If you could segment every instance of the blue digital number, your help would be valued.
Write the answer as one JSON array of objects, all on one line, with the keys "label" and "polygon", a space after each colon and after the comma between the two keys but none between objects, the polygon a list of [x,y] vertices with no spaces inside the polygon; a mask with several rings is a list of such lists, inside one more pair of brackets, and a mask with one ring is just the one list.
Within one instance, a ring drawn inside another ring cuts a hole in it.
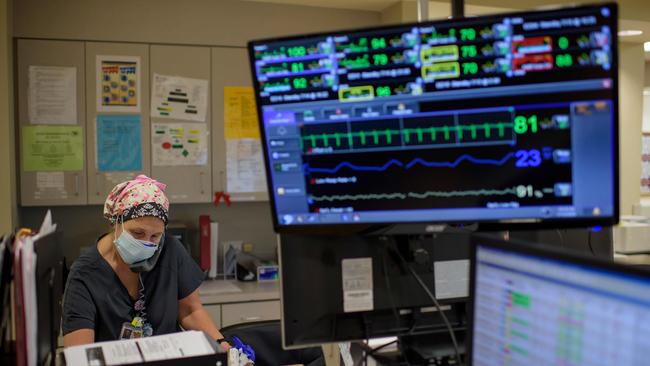
[{"label": "blue digital number", "polygon": [[540,151],[535,149],[529,150],[525,150],[521,149],[523,150],[519,150],[514,154],[517,159],[515,166],[519,168],[538,167],[542,161],[542,157]]}]

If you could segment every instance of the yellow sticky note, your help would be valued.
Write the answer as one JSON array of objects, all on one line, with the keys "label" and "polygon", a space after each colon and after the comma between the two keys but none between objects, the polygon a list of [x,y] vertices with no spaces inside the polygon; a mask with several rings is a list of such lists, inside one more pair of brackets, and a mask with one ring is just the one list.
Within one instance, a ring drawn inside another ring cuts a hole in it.
[{"label": "yellow sticky note", "polygon": [[257,113],[254,92],[252,87],[224,87],[224,131],[226,140],[249,138],[260,139],[260,133]]}]

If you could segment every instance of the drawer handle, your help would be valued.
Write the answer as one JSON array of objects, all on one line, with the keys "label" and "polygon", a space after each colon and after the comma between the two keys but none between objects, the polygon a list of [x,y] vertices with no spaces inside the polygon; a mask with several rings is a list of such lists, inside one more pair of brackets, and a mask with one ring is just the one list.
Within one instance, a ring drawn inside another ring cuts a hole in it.
[{"label": "drawer handle", "polygon": [[251,317],[242,316],[240,319],[243,321],[255,321],[260,320],[263,318],[260,316],[249,316]]},{"label": "drawer handle", "polygon": [[79,174],[75,174],[74,176],[75,180],[74,179],[75,184],[74,186],[75,192],[75,196],[79,196]]}]

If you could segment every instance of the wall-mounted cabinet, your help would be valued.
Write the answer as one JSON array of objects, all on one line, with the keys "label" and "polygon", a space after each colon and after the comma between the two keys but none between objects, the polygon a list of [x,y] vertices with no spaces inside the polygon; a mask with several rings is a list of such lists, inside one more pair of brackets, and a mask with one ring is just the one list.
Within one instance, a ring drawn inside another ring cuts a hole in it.
[{"label": "wall-mounted cabinet", "polygon": [[[86,65],[86,112],[87,132],[86,141],[88,161],[88,204],[103,204],[110,190],[117,184],[141,174],[150,174],[150,150],[149,95],[149,46],[145,44],[113,43],[104,42],[87,42],[85,55]],[[127,90],[121,90],[128,98],[130,80],[104,80],[102,68],[119,67],[121,63],[127,67],[136,62],[134,86],[136,106],[124,106],[128,101],[123,100],[124,94],[117,93],[126,86]],[[129,124],[134,121],[128,118],[139,118],[139,131]],[[137,139],[132,144],[121,144],[128,139]],[[96,143],[101,139],[101,147]],[[108,86],[108,90],[101,89]]]},{"label": "wall-mounted cabinet", "polygon": [[82,205],[87,203],[87,161],[84,146],[84,139],[86,134],[84,42],[74,41],[53,41],[20,39],[17,43],[17,85],[19,141],[18,145],[20,162],[20,204],[26,206]]},{"label": "wall-mounted cabinet", "polygon": [[[176,96],[181,102],[175,104],[176,108],[188,100],[191,110],[203,116],[202,105],[191,105],[204,91],[206,95],[205,116],[203,121],[190,121],[186,119],[162,118],[163,113],[151,114],[151,127],[159,126],[158,131],[152,128],[152,176],[168,185],[166,193],[173,203],[193,203],[210,202],[212,195],[212,159],[210,151],[211,111],[209,103],[209,87],[201,88],[203,80],[207,85],[210,78],[210,47],[152,45],[150,49],[151,72],[150,79],[154,84],[154,76],[158,75],[159,80],[170,80],[165,88],[160,82],[159,91],[154,93]],[[178,153],[166,151],[163,147],[155,145],[169,143],[156,138],[156,134],[167,134],[170,128],[176,128],[180,143],[177,147]],[[173,87],[173,78],[178,78],[177,87]],[[156,154],[162,155],[166,153],[165,157],[156,158]],[[153,111],[161,107],[153,105]],[[195,79],[184,82],[183,79]],[[183,146],[183,144],[200,146]],[[189,160],[183,162],[184,156]],[[193,133],[192,138],[187,138]],[[163,100],[161,104],[167,104]]]},{"label": "wall-mounted cabinet", "polygon": [[[26,206],[42,206],[103,204],[107,195],[116,184],[133,178],[139,174],[147,174],[168,185],[167,193],[172,203],[210,203],[216,192],[228,191],[228,164],[224,125],[224,87],[251,87],[251,80],[247,52],[244,48],[101,42],[38,40],[18,39],[17,50],[18,125],[20,129],[19,155],[21,162],[21,205]],[[232,201],[268,201],[267,189],[258,182],[252,192],[229,192]],[[253,158],[237,166],[239,179],[246,186],[248,171],[256,170],[250,177],[263,177],[261,160]],[[33,144],[35,132],[53,138],[58,144]],[[246,93],[244,110],[254,110],[249,89]],[[239,158],[231,156],[231,163],[242,162]],[[166,133],[172,138],[168,141],[160,137]],[[249,125],[255,126],[254,119],[248,118]],[[46,118],[59,113],[52,121]],[[52,94],[58,99],[48,100]],[[182,117],[178,111],[187,112]]]}]

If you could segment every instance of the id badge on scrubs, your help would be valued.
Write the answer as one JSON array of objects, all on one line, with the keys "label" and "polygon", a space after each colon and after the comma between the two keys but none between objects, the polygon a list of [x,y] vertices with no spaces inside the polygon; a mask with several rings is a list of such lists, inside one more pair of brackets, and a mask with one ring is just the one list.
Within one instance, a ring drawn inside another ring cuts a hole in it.
[{"label": "id badge on scrubs", "polygon": [[143,331],[142,327],[137,327],[128,322],[124,322],[126,323],[123,323],[122,328],[120,334],[120,339],[127,339],[142,338]]}]

